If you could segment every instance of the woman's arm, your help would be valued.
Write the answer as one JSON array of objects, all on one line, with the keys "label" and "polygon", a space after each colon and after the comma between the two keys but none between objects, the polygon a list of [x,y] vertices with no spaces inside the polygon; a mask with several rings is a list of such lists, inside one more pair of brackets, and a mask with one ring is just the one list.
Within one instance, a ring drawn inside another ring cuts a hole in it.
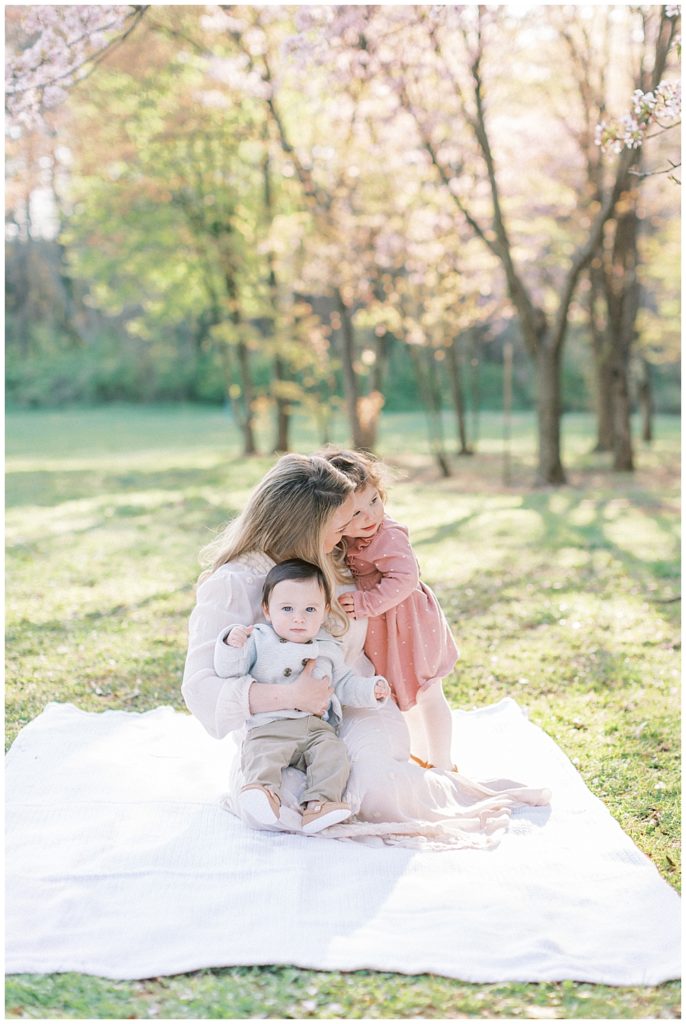
[{"label": "woman's arm", "polygon": [[396,527],[387,527],[373,543],[373,554],[371,560],[383,578],[374,586],[367,590],[355,590],[352,595],[355,618],[379,616],[399,604],[414,591],[419,582],[419,570],[416,558],[404,530]]},{"label": "woman's arm", "polygon": [[[249,690],[249,705],[252,713],[296,708],[314,714],[322,714],[327,709],[331,692],[327,680],[315,679],[312,672],[317,660],[311,659],[293,684],[262,684],[254,681]],[[236,627],[235,623],[227,630],[223,630],[216,641],[214,656],[214,672],[220,677],[225,679],[252,676],[257,654],[254,633],[248,636],[242,646],[227,645],[226,638]]]},{"label": "woman's arm", "polygon": [[296,709],[320,717],[327,711],[333,692],[329,677],[317,678],[312,674],[316,661],[311,659],[293,684],[261,684],[253,681],[249,694],[250,707],[253,713],[290,709]]},{"label": "woman's arm", "polygon": [[201,583],[197,588],[196,603],[189,621],[187,654],[182,685],[182,694],[189,709],[213,737],[221,738],[230,732],[241,727],[250,714],[249,691],[253,681],[250,676],[230,679],[221,678],[214,672],[214,652],[216,639],[220,632],[234,623],[251,624],[254,615],[248,587],[242,585],[238,575],[220,570]]},{"label": "woman's arm", "polygon": [[315,679],[306,669],[294,684],[259,684],[250,675],[228,678],[218,677],[214,669],[214,653],[217,636],[234,623],[249,625],[257,618],[262,581],[239,571],[234,572],[224,569],[216,572],[198,586],[195,608],[190,616],[188,649],[182,686],[182,693],[187,706],[213,737],[220,738],[242,727],[249,715],[262,711],[285,710],[297,707],[312,714],[322,714],[329,704],[324,692],[330,690],[327,681]]}]

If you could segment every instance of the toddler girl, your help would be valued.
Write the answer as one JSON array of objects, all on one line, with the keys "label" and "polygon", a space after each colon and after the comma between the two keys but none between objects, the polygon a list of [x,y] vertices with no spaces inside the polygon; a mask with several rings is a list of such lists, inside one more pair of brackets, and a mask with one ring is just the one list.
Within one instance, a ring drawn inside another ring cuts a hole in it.
[{"label": "toddler girl", "polygon": [[442,689],[442,678],[453,669],[458,651],[445,617],[434,594],[420,579],[418,562],[410,544],[407,528],[384,514],[385,495],[378,463],[370,456],[361,452],[338,449],[325,452],[323,456],[355,483],[355,513],[344,531],[342,546],[346,562],[355,579],[358,590],[340,595],[340,604],[351,617],[369,617],[365,649],[377,672],[389,681],[398,706],[405,713],[416,761],[428,767],[457,770],[451,760],[452,714]]}]

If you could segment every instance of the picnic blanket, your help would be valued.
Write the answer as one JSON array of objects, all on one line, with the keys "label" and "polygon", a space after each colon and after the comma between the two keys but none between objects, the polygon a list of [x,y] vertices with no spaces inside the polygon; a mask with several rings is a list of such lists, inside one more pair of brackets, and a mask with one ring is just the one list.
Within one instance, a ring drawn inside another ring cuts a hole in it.
[{"label": "picnic blanket", "polygon": [[552,806],[515,809],[501,843],[493,850],[420,850],[352,840],[253,831],[225,810],[221,800],[233,739],[212,740],[193,717],[164,706],[145,713],[114,711],[88,713],[68,704],[51,704],[19,734],[7,757],[6,953],[8,973],[79,972],[123,980],[179,973],[210,966],[285,964],[325,970],[373,969],[411,974],[429,972],[471,982],[579,980],[617,985],[656,984],[679,976],[679,898],[587,787],[567,757],[512,699],[485,708],[454,712],[455,748],[463,772],[475,778],[508,777],[552,788]]}]

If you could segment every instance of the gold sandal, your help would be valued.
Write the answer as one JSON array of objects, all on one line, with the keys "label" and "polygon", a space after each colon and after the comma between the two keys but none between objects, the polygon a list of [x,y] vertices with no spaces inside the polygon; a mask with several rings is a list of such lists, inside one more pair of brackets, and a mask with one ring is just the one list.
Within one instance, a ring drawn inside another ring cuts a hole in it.
[{"label": "gold sandal", "polygon": [[421,767],[425,769],[432,769],[436,767],[427,761],[421,759],[411,754],[410,755],[410,759],[416,763]]},{"label": "gold sandal", "polygon": [[[421,767],[428,770],[435,769],[436,766],[427,761],[421,759],[411,754],[409,759],[416,763]],[[453,763],[448,771],[454,772],[459,774],[459,767]]]}]

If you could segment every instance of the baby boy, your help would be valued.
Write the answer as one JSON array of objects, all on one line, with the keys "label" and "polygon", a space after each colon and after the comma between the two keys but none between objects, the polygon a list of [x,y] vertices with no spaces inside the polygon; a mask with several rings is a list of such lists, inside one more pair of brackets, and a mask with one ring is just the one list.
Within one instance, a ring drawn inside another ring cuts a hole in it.
[{"label": "baby boy", "polygon": [[281,770],[289,765],[305,770],[307,782],[302,799],[302,831],[310,835],[351,816],[351,807],[341,799],[351,770],[346,750],[337,733],[343,706],[378,707],[385,703],[391,691],[388,682],[382,676],[359,677],[345,664],[339,643],[321,627],[330,609],[331,595],[327,579],[317,565],[295,559],[275,565],[266,577],[262,595],[262,610],[269,623],[250,626],[236,625],[222,631],[216,643],[214,661],[217,675],[225,677],[250,675],[261,683],[295,682],[310,658],[317,660],[313,675],[330,677],[334,693],[328,708],[322,717],[293,709],[256,713],[247,720],[248,731],[242,746],[241,761],[244,783],[238,800],[245,819],[258,826],[272,826],[280,820]]}]

